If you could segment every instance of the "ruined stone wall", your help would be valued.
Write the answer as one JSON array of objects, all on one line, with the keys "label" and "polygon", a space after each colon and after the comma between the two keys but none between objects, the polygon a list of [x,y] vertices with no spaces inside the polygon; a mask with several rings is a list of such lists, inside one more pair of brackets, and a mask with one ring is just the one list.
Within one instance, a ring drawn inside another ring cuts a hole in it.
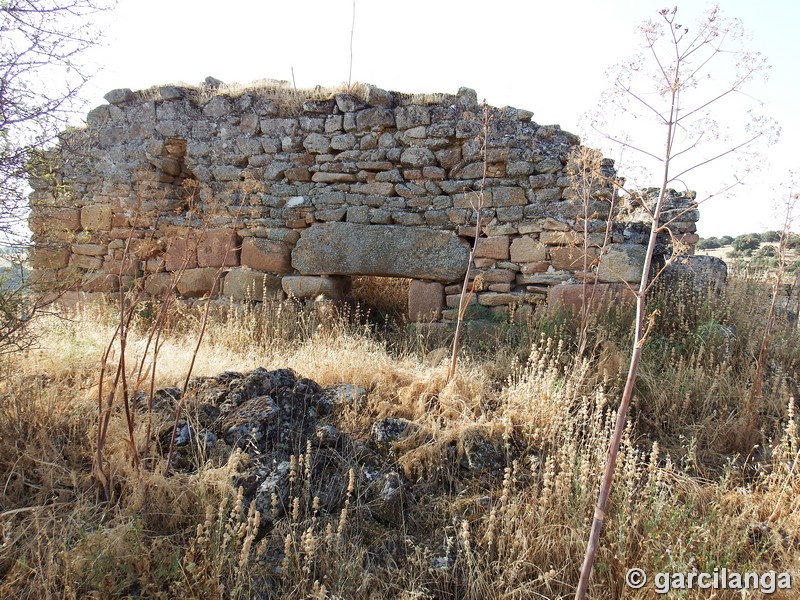
[{"label": "ruined stone wall", "polygon": [[[235,90],[166,86],[140,92],[115,90],[106,95],[108,103],[89,112],[85,128],[64,133],[59,146],[46,153],[32,182],[30,226],[35,246],[31,261],[41,282],[73,281],[85,293],[108,293],[122,286],[140,286],[153,297],[174,291],[187,298],[219,295],[237,300],[345,295],[350,275],[411,277],[409,308],[412,317],[454,319],[482,195],[481,232],[475,258],[470,314],[477,317],[516,308],[523,314],[552,295],[553,286],[580,281],[584,273],[584,224],[588,232],[588,263],[601,282],[639,281],[646,240],[646,212],[629,198],[626,209],[610,215],[614,193],[611,184],[593,182],[588,199],[568,169],[569,154],[580,146],[578,138],[556,126],[538,126],[528,110],[487,108],[485,115],[473,91],[462,88],[456,95],[410,96],[363,85],[350,93],[298,92],[277,86]],[[694,209],[669,225],[689,248],[696,242]],[[667,219],[692,207],[693,196],[673,193]],[[604,177],[614,178],[613,162],[604,159],[599,165]],[[612,222],[602,255],[609,217]]]}]

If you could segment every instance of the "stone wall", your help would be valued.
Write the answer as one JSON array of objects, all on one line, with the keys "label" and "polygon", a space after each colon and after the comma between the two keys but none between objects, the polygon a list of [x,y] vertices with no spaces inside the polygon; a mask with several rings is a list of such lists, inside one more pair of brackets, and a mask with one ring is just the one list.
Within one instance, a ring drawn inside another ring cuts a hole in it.
[{"label": "stone wall", "polygon": [[[638,199],[617,199],[611,183],[593,181],[588,199],[569,169],[570,153],[580,148],[578,138],[554,125],[538,126],[529,110],[486,108],[485,114],[473,91],[463,88],[455,95],[411,96],[362,85],[351,93],[299,92],[278,86],[234,90],[168,86],[143,91],[115,90],[106,95],[108,103],[89,112],[85,128],[63,133],[60,144],[42,157],[31,197],[32,263],[40,282],[76,281],[83,293],[109,293],[123,286],[139,286],[156,297],[175,287],[178,294],[190,298],[219,295],[237,300],[345,295],[352,275],[410,277],[409,311],[412,317],[453,319],[475,232],[478,200],[482,195],[481,234],[475,255],[470,315],[476,317],[507,311],[512,305],[522,314],[554,294],[551,287],[580,281],[584,273],[584,226],[588,232],[586,260],[601,282],[638,281],[643,259],[647,216]],[[668,218],[692,208],[669,226],[690,250],[697,239],[692,194],[671,193]],[[602,160],[598,167],[609,181],[616,177],[612,160]]]}]

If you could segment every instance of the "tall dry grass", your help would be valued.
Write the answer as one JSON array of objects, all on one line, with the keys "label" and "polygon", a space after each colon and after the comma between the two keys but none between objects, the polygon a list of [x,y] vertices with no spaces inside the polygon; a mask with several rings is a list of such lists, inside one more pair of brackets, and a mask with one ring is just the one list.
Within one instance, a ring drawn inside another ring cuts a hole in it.
[{"label": "tall dry grass", "polygon": [[[98,360],[116,324],[113,306],[88,309],[70,319],[41,321],[41,349],[4,361],[0,397],[0,598],[565,598],[574,594],[588,522],[624,376],[620,369],[630,338],[631,317],[620,304],[594,315],[586,327],[586,353],[577,356],[581,319],[567,313],[541,311],[525,326],[505,321],[466,338],[458,377],[447,383],[446,344],[413,328],[389,327],[354,313],[337,315],[288,303],[252,307],[216,306],[194,367],[195,375],[287,367],[326,386],[346,381],[368,389],[366,407],[341,411],[334,422],[349,438],[333,451],[310,448],[294,458],[289,510],[270,525],[244,501],[234,482],[248,460],[237,452],[192,472],[162,476],[157,455],[141,469],[134,468],[121,409],[112,416],[107,453],[114,492],[112,502],[100,502],[91,480]],[[766,373],[759,445],[744,446],[739,435],[769,292],[759,281],[734,278],[721,296],[690,291],[654,293],[649,308],[662,308],[648,344],[624,443],[591,596],[599,598],[652,598],[652,589],[636,593],[624,587],[624,572],[635,565],[649,572],[711,570],[717,565],[743,571],[789,570],[797,576],[800,548],[800,474],[796,420],[800,348],[793,322],[778,319]],[[393,522],[377,519],[365,472],[371,467],[360,462],[373,420],[390,416],[414,419],[420,431],[382,451],[384,466],[400,474],[405,492],[402,514]],[[195,310],[177,307],[165,326],[157,386],[175,385],[185,377],[200,317]],[[320,502],[313,490],[332,486],[320,464],[333,464],[346,474],[337,503]],[[480,471],[465,469],[465,459],[482,443],[503,458],[501,467]],[[143,307],[129,330],[129,353],[142,352],[150,313]],[[155,414],[155,431],[171,422],[167,412]],[[138,418],[136,433],[143,436],[144,419]],[[686,598],[707,597],[694,590]]]}]

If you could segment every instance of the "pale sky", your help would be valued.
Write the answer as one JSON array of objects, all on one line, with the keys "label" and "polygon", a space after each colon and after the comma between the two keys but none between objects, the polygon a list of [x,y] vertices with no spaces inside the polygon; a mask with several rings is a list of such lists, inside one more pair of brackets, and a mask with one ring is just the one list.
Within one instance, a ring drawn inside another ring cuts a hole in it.
[{"label": "pale sky", "polygon": [[[461,0],[355,0],[352,79],[401,92],[454,92],[463,85],[474,89],[492,105],[520,107],[534,112],[534,120],[543,125],[556,123],[589,141],[582,129],[582,115],[601,106],[601,92],[611,84],[605,71],[638,49],[642,39],[636,27],[646,19],[657,18],[657,9],[673,6],[650,0],[563,0],[548,2],[500,0],[477,3]],[[306,0],[302,2],[173,0],[121,0],[105,25],[107,44],[93,57],[100,69],[86,93],[90,108],[103,103],[102,94],[119,86],[140,89],[172,82],[200,83],[209,74],[226,82],[244,83],[265,78],[292,80],[292,68],[297,87],[335,86],[348,81],[353,0]],[[791,169],[797,169],[800,143],[800,118],[797,114],[800,38],[795,29],[800,20],[800,4],[794,0],[721,0],[723,16],[740,18],[750,36],[748,48],[766,55],[772,67],[769,83],[753,88],[753,95],[764,102],[763,111],[777,120],[782,129],[780,141],[755,160],[763,172],[751,176],[728,197],[715,197],[701,207],[700,235],[738,234],[776,228],[776,204],[787,196]],[[733,167],[721,165],[714,169],[697,171],[687,178],[687,185],[704,198],[732,176]],[[690,28],[711,3],[697,0],[678,8],[684,23]],[[592,143],[614,159],[618,150]],[[723,120],[745,119],[743,113],[723,116]]]}]

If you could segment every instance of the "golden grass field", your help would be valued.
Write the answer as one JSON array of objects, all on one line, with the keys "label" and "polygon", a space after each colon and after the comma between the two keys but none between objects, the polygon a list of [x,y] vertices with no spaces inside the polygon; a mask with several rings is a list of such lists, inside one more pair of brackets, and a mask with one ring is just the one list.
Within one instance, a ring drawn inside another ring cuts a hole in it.
[{"label": "golden grass field", "polygon": [[[145,437],[146,423],[169,427],[174,415],[168,411],[138,412],[135,430],[138,465],[131,453],[121,396],[115,399],[104,456],[113,494],[105,501],[91,475],[98,423],[97,392],[101,358],[117,323],[113,305],[90,308],[69,317],[38,320],[39,348],[3,358],[0,368],[0,598],[449,598],[570,598],[574,593],[626,365],[631,317],[621,305],[596,314],[589,323],[587,351],[576,353],[578,321],[571,313],[539,311],[526,325],[498,321],[496,328],[468,330],[455,379],[447,382],[450,332],[408,328],[374,315],[324,312],[288,304],[214,309],[192,375],[213,376],[227,370],[290,368],[324,386],[350,382],[368,390],[364,408],[335,411],[329,420],[351,440],[324,455],[352,474],[341,499],[323,509],[312,491],[328,484],[307,480],[326,476],[314,449],[300,456],[287,512],[266,527],[232,483],[248,461],[237,451],[204,463],[195,470],[163,474],[164,449]],[[797,412],[800,342],[791,304],[779,313],[764,372],[764,396],[756,399],[755,418],[748,410],[770,290],[758,281],[733,278],[722,296],[656,291],[647,307],[661,310],[645,351],[590,593],[591,598],[654,598],[653,586],[637,591],[625,587],[626,570],[637,566],[648,573],[706,571],[721,567],[741,572],[789,571],[800,587],[800,478]],[[371,424],[380,417],[403,417],[415,421],[423,432],[379,450],[383,466],[400,473],[406,493],[400,517],[392,523],[375,517],[357,448],[369,446]],[[193,309],[175,308],[162,329],[164,342],[156,372],[156,385],[181,385],[192,357],[202,316]],[[479,436],[504,452],[505,466],[485,472],[466,472],[460,465],[469,440]],[[142,354],[153,316],[143,308],[132,322],[125,355],[129,365]],[[763,594],[693,589],[667,596],[679,598],[761,598]],[[796,598],[798,591],[778,591],[769,598]],[[118,348],[109,355],[111,366],[121,360]]]}]

